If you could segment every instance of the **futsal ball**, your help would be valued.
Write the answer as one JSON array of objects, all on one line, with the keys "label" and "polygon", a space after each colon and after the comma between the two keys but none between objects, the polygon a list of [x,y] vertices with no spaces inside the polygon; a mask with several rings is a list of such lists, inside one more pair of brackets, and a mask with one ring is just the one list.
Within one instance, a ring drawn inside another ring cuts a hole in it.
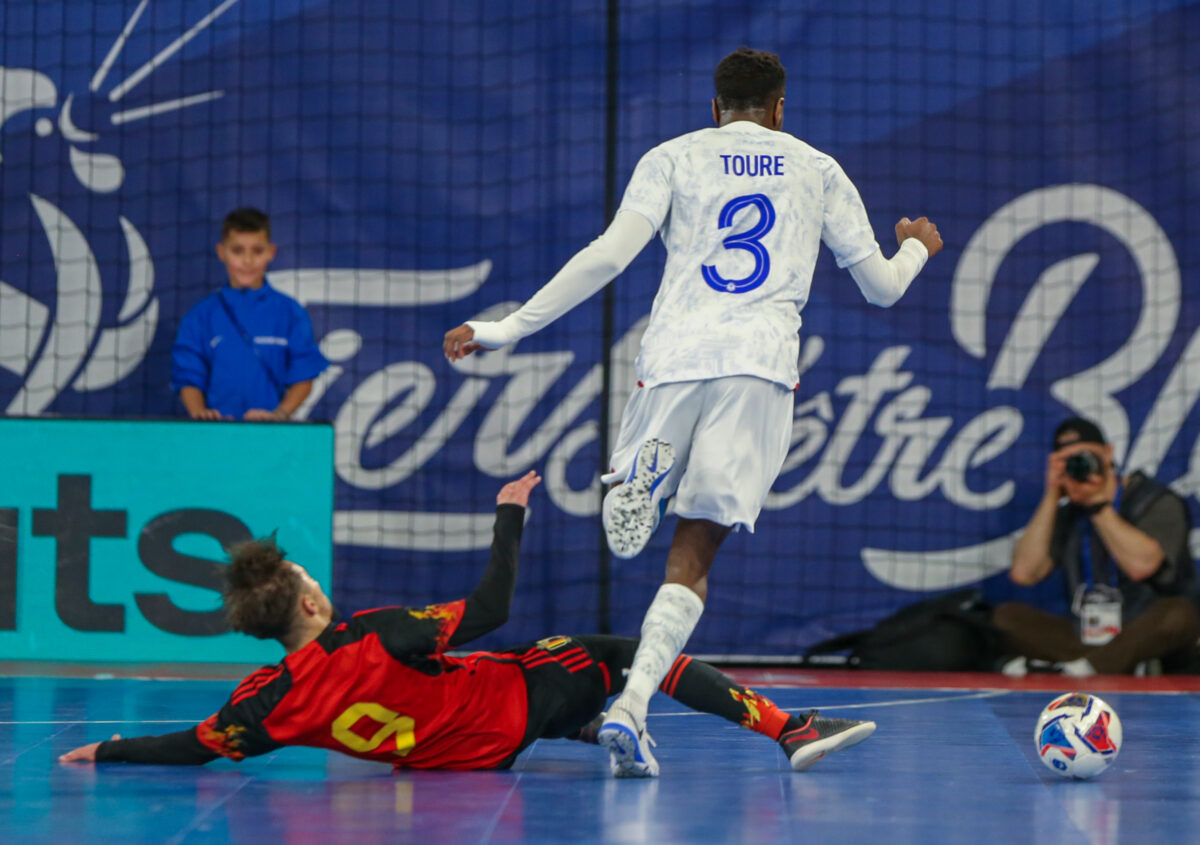
[{"label": "futsal ball", "polygon": [[1123,735],[1121,722],[1116,713],[1106,702],[1096,696],[1084,693],[1072,692],[1057,697],[1044,708],[1037,722],[1034,738],[1039,757],[1048,768],[1065,777],[1084,779],[1094,777],[1108,768],[1116,758],[1121,747]]}]

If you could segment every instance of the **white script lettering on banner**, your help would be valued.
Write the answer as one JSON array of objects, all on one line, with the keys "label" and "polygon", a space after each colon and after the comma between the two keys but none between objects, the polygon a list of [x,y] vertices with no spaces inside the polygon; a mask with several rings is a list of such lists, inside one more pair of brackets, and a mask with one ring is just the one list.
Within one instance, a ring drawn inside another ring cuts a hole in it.
[{"label": "white script lettering on banner", "polygon": [[[892,345],[879,351],[865,374],[843,376],[833,391],[798,399],[791,449],[778,484],[765,505],[769,510],[794,507],[813,495],[830,505],[851,507],[883,486],[900,501],[919,501],[935,494],[967,512],[992,511],[1010,503],[1016,488],[1011,478],[982,491],[969,487],[966,474],[1007,452],[1025,428],[1021,411],[1008,405],[989,406],[968,419],[924,415],[935,397],[917,374],[903,368],[911,348]],[[1178,434],[1200,388],[1185,381],[1186,368],[1200,364],[1200,339],[1192,340],[1131,447],[1128,415],[1114,395],[1143,377],[1163,354],[1177,320],[1180,282],[1176,256],[1164,232],[1144,209],[1120,193],[1096,185],[1060,185],[1029,192],[998,209],[970,239],[955,271],[949,317],[952,335],[965,352],[980,359],[986,355],[986,306],[999,266],[1023,238],[1039,227],[1069,220],[1098,226],[1124,243],[1137,266],[1144,295],[1133,331],[1099,364],[1053,383],[1051,394],[1074,412],[1099,418],[1118,449],[1152,472]],[[474,464],[479,471],[498,478],[511,477],[545,460],[549,498],[565,512],[586,518],[598,514],[598,473],[587,488],[571,489],[563,472],[570,459],[598,436],[597,424],[579,415],[599,394],[599,369],[594,365],[537,424],[533,433],[515,448],[511,438],[574,362],[571,351],[524,353],[513,347],[455,364],[459,382],[451,399],[404,453],[384,467],[368,468],[361,464],[362,451],[400,433],[427,408],[439,375],[419,362],[396,362],[362,380],[337,416],[339,476],[364,489],[383,489],[409,478],[446,445],[495,379],[503,379],[503,389],[474,436]],[[986,384],[988,390],[1020,388],[1057,323],[1096,266],[1099,256],[1085,253],[1056,263],[1040,273],[1001,343]],[[1007,567],[1013,536],[1003,535],[958,548],[918,550],[863,549],[863,563],[880,580],[899,588],[932,590],[977,580]],[[447,518],[457,525],[456,548],[485,548],[491,539],[491,514],[364,512],[342,514],[337,542],[431,549],[429,537],[443,544]],[[867,430],[883,440],[865,470],[852,484],[843,482],[847,461]],[[644,319],[613,350],[614,361],[632,361]],[[1183,493],[1193,493],[1200,479],[1200,446],[1195,448],[1189,474],[1175,484]],[[825,345],[820,336],[805,338],[802,369],[817,365]],[[617,392],[610,410],[615,425],[628,393]],[[481,318],[496,318],[514,307],[511,303],[489,309]],[[612,383],[628,387],[634,377],[627,371],[615,375]],[[798,481],[788,473],[811,462],[812,468]],[[384,415],[392,396],[404,401]]]}]

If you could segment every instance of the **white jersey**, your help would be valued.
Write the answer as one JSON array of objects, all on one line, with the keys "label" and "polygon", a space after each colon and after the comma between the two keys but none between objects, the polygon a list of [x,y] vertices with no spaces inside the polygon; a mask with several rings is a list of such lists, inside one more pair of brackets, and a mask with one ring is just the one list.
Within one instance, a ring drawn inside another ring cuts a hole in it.
[{"label": "white jersey", "polygon": [[656,146],[641,158],[626,189],[620,210],[640,213],[660,232],[669,255],[638,360],[638,380],[647,385],[742,375],[758,376],[793,389],[798,381],[800,311],[808,300],[820,242],[827,244],[842,268],[867,260],[879,248],[858,192],[835,160],[790,135],[746,120],[692,132]]}]

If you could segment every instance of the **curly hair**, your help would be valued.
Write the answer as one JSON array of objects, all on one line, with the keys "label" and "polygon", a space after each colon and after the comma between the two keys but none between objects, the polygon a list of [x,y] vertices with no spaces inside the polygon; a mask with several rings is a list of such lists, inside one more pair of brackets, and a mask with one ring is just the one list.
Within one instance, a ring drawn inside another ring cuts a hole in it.
[{"label": "curly hair", "polygon": [[718,109],[723,112],[732,111],[743,111],[770,108],[778,97],[782,96],[786,85],[786,71],[776,54],[752,49],[743,46],[722,59],[714,72],[714,83]]},{"label": "curly hair", "polygon": [[271,228],[270,219],[267,214],[253,207],[240,207],[230,212],[225,218],[222,225],[221,236],[223,241],[232,232],[242,232],[247,233],[264,232],[269,241],[271,234]]},{"label": "curly hair", "polygon": [[261,639],[277,639],[286,635],[292,625],[297,601],[303,589],[303,583],[299,574],[285,559],[286,552],[278,546],[273,536],[234,545],[229,551],[232,563],[226,569],[223,596],[226,615],[233,629]]}]

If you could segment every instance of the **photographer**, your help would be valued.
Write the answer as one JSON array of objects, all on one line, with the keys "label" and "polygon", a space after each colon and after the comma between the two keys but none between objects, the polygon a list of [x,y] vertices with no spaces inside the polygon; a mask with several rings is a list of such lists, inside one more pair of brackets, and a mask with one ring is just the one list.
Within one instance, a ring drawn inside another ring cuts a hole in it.
[{"label": "photographer", "polygon": [[993,621],[1004,637],[1007,654],[1019,656],[1004,665],[1005,674],[1024,675],[1030,660],[1046,661],[1063,674],[1079,677],[1133,672],[1139,663],[1193,649],[1200,634],[1200,613],[1193,598],[1194,565],[1188,549],[1189,519],[1185,502],[1171,490],[1140,472],[1119,480],[1112,466],[1112,449],[1097,426],[1088,420],[1072,417],[1058,426],[1047,465],[1045,494],[1014,549],[1010,576],[1015,583],[1029,587],[1042,581],[1057,566],[1063,566],[1074,618],[1059,617],[1018,602],[997,606]]}]

